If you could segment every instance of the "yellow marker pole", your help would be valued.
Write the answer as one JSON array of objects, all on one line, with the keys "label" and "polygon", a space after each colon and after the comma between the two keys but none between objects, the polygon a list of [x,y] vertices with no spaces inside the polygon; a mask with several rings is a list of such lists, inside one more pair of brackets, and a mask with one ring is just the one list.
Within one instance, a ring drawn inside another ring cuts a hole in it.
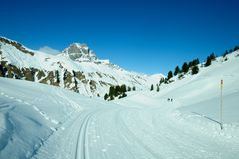
[{"label": "yellow marker pole", "polygon": [[223,99],[222,100],[223,93],[223,80],[221,80],[221,90],[220,103],[220,121],[221,131],[223,128],[222,117],[222,113]]}]

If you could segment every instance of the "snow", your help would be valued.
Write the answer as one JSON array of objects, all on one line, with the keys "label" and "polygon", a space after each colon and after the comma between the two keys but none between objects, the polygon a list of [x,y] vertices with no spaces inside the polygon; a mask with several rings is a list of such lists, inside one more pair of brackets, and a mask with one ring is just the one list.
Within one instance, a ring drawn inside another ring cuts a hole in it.
[{"label": "snow", "polygon": [[[104,159],[108,158],[119,159],[128,159],[132,158],[143,159],[147,158],[154,159],[162,158],[171,159],[197,158],[210,159],[238,159],[239,155],[239,108],[237,104],[239,101],[239,87],[238,80],[239,62],[238,51],[228,55],[229,60],[223,62],[221,57],[211,64],[212,66],[205,68],[200,68],[199,74],[192,76],[188,74],[184,79],[179,80],[174,76],[175,81],[167,85],[162,85],[159,92],[143,90],[143,91],[131,91],[126,98],[109,102],[92,97],[87,97],[56,87],[24,81],[10,79],[0,78],[0,158],[9,158],[62,159],[81,158]],[[223,88],[223,130],[220,129],[219,119],[220,93],[220,80],[223,79],[225,84]],[[173,98],[172,102],[166,99]]]},{"label": "snow", "polygon": [[[151,76],[130,71],[125,70],[116,65],[112,64],[109,60],[105,60],[97,59],[96,55],[84,44],[75,43],[70,45],[71,46],[67,48],[60,54],[56,55],[52,55],[39,51],[31,50],[27,48],[26,49],[34,52],[34,56],[29,55],[22,52],[12,45],[0,42],[0,51],[2,51],[2,57],[1,61],[7,61],[8,64],[12,64],[19,68],[35,68],[44,71],[47,75],[47,72],[52,71],[58,70],[59,72],[63,72],[66,70],[69,72],[75,71],[75,72],[79,71],[84,73],[83,74],[89,82],[91,80],[96,81],[96,91],[92,93],[88,83],[88,85],[80,81],[77,82],[82,83],[82,87],[86,90],[82,91],[80,89],[80,93],[89,96],[97,96],[98,93],[103,95],[108,92],[110,85],[103,85],[99,82],[104,82],[113,85],[120,85],[125,84],[131,87],[135,86],[137,90],[138,89],[147,89],[151,86],[149,85],[158,83],[161,77],[160,75],[155,76]],[[65,82],[61,81],[60,86],[64,88],[64,83]],[[80,58],[70,58],[71,56]],[[37,79],[36,82],[40,82]]]}]

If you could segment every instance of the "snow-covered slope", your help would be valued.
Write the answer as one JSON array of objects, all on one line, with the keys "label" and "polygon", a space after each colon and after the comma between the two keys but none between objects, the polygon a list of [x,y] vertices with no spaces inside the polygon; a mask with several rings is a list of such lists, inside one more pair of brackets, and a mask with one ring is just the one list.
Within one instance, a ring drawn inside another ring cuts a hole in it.
[{"label": "snow-covered slope", "polygon": [[[55,87],[50,87],[46,85],[34,83],[26,81],[22,81],[4,78],[0,78],[0,138],[0,159],[9,158],[15,159],[20,158],[30,158],[34,153],[51,134],[55,131],[60,128],[60,124],[70,117],[75,111],[80,110],[80,106],[76,105],[73,101],[68,100],[69,97],[65,97],[65,90],[61,89],[55,89]],[[74,96],[75,94],[70,95]]]},{"label": "snow-covered slope", "polygon": [[111,85],[120,85],[124,84],[130,87],[134,86],[138,89],[148,89],[151,83],[158,83],[160,77],[150,76],[133,72],[126,71],[118,66],[111,63],[107,60],[102,60],[98,59],[93,51],[86,45],[77,43],[71,44],[68,48],[64,49],[63,53],[56,55],[50,55],[42,52],[29,49],[19,43],[0,36],[0,76],[12,78],[23,79],[58,86],[72,90],[88,96],[103,96],[108,90]]},{"label": "snow-covered slope", "polygon": [[[133,158],[142,159],[156,159],[160,158],[169,159],[175,158],[180,159],[188,158],[193,159],[239,159],[239,108],[237,104],[239,101],[239,86],[238,82],[239,74],[239,51],[229,54],[226,62],[221,57],[214,61],[211,66],[205,68],[201,68],[198,74],[193,76],[187,75],[181,80],[174,79],[175,81],[166,85],[162,85],[159,92],[153,91],[138,91],[130,92],[126,98],[110,102],[88,97],[57,87],[30,82],[4,78],[0,78],[0,158],[23,159],[27,158],[46,159],[105,159],[109,158],[118,159],[129,159]],[[220,129],[219,121],[220,91],[220,80],[224,79],[223,100],[223,130]],[[173,101],[167,101],[171,97]]]}]

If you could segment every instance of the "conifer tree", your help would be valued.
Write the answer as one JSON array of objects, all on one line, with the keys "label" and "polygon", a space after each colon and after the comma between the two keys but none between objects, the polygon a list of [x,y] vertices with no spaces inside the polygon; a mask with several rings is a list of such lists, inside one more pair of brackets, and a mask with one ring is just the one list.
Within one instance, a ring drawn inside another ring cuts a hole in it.
[{"label": "conifer tree", "polygon": [[211,65],[211,58],[212,57],[208,56],[205,64],[205,67],[207,67]]},{"label": "conifer tree", "polygon": [[176,76],[180,71],[180,69],[177,65],[174,72],[174,76]]},{"label": "conifer tree", "polygon": [[127,91],[129,91],[127,92],[131,91],[131,87],[128,87]]},{"label": "conifer tree", "polygon": [[120,93],[125,93],[126,91],[126,85],[124,84],[122,85],[121,85],[120,89]]},{"label": "conifer tree", "polygon": [[110,86],[109,91],[109,96],[111,97],[112,96],[113,97],[115,93],[115,89],[114,86]]},{"label": "conifer tree", "polygon": [[[73,69],[72,73],[73,71],[73,76],[76,77],[76,73]],[[58,70],[57,69],[57,71],[58,71]]]},{"label": "conifer tree", "polygon": [[78,83],[76,79],[77,78],[74,78],[74,82],[75,86],[74,87],[76,88],[74,88],[77,92],[78,90],[78,86],[77,88]]},{"label": "conifer tree", "polygon": [[173,75],[172,71],[169,71],[168,74],[167,79],[170,80],[173,76]]},{"label": "conifer tree", "polygon": [[211,53],[209,57],[210,57],[211,61],[215,60],[216,57],[214,53]]},{"label": "conifer tree", "polygon": [[192,71],[192,75],[197,74],[199,71],[199,69],[197,65],[195,66],[193,66]]},{"label": "conifer tree", "polygon": [[155,90],[154,89],[154,87],[152,83],[150,90],[151,91]]},{"label": "conifer tree", "polygon": [[121,91],[121,87],[118,85],[115,87],[114,96],[118,96],[119,95]]},{"label": "conifer tree", "polygon": [[163,78],[160,79],[160,84],[164,83],[165,79]]},{"label": "conifer tree", "polygon": [[104,95],[104,100],[107,100],[109,96],[107,93]]},{"label": "conifer tree", "polygon": [[194,59],[192,62],[192,66],[198,65],[199,63],[199,59],[197,58],[198,59]]},{"label": "conifer tree", "polygon": [[57,83],[60,83],[59,71],[57,69],[56,72]]},{"label": "conifer tree", "polygon": [[65,70],[63,77],[64,82],[65,81],[67,77],[67,70]]},{"label": "conifer tree", "polygon": [[0,75],[1,77],[5,77],[6,71],[7,71],[5,67],[3,67],[0,63]]},{"label": "conifer tree", "polygon": [[189,69],[188,64],[185,62],[182,67],[182,71],[185,73],[187,73]]},{"label": "conifer tree", "polygon": [[158,83],[157,85],[157,90],[155,91],[159,92],[160,89]]}]

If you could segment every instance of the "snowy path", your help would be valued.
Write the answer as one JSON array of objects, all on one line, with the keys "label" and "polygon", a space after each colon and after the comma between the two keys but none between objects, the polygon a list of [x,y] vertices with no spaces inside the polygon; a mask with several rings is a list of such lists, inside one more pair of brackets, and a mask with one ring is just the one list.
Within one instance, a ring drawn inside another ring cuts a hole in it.
[{"label": "snowy path", "polygon": [[[18,158],[53,159],[143,159],[147,158],[152,159],[164,158],[169,159],[201,158],[216,159],[237,159],[239,152],[239,126],[237,121],[232,118],[227,118],[234,122],[229,122],[224,125],[224,130],[221,131],[218,123],[211,121],[200,115],[193,113],[195,111],[203,114],[203,109],[199,109],[201,105],[210,105],[207,103],[216,103],[213,98],[198,105],[194,106],[192,110],[186,107],[182,110],[181,101],[176,99],[172,102],[168,102],[165,98],[149,92],[137,92],[124,99],[112,102],[107,102],[93,98],[85,97],[79,95],[75,93],[56,88],[38,84],[37,87],[31,82],[9,80],[7,79],[1,79],[0,98],[0,158],[5,158],[10,155],[12,159]],[[225,98],[225,103],[229,98],[238,99],[239,94],[237,90],[233,93],[227,94]],[[231,109],[234,113],[238,112],[238,109]],[[239,103],[235,99],[232,103]],[[211,111],[214,109],[207,109]]]},{"label": "snowy path", "polygon": [[[213,158],[217,159],[226,158],[238,158],[239,148],[239,142],[234,139],[233,137],[229,138],[225,135],[220,135],[220,131],[218,126],[215,122],[208,129],[202,131],[200,126],[196,126],[181,120],[177,120],[177,116],[174,116],[176,107],[178,107],[178,103],[161,102],[157,108],[156,106],[149,108],[141,107],[129,107],[110,104],[111,105],[102,106],[97,109],[90,109],[82,112],[70,120],[64,125],[64,129],[57,132],[48,140],[35,157],[36,158],[63,158],[68,159],[72,158],[79,159],[112,159],[110,158],[119,159],[131,159],[148,158],[152,159],[163,158]],[[136,105],[138,104],[131,101],[130,105]]]}]

